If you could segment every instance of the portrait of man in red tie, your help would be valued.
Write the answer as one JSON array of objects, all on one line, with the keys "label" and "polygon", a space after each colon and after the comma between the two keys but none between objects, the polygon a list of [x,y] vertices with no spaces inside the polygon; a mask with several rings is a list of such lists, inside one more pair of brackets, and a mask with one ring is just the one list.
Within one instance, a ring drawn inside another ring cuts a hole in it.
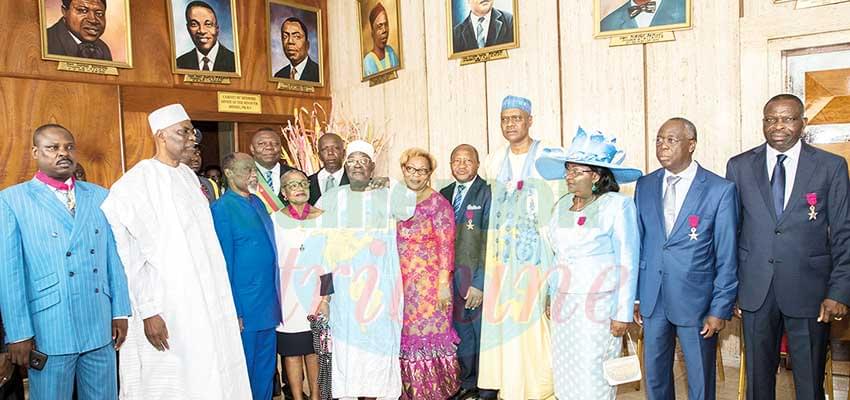
[{"label": "portrait of man in red tie", "polygon": [[596,0],[595,8],[597,37],[665,30],[674,30],[690,28],[691,0]]},{"label": "portrait of man in red tie", "polygon": [[132,68],[130,44],[130,24],[128,0],[39,0],[41,21],[42,43],[42,57],[47,60],[70,61],[89,64],[127,68]]},{"label": "portrait of man in red tie", "polygon": [[270,0],[267,4],[270,71],[273,71],[272,81],[294,81],[299,84],[313,86],[323,86],[323,53],[322,16],[320,9],[303,5],[287,0]]},{"label": "portrait of man in red tie", "polygon": [[185,74],[231,76],[236,77],[240,76],[240,71],[234,0],[170,0],[169,4],[174,60],[174,72]]}]

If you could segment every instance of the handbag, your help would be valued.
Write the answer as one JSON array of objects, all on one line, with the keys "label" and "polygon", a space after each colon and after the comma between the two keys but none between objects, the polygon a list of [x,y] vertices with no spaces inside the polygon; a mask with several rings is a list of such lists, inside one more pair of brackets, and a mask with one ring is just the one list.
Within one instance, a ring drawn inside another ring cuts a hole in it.
[{"label": "handbag", "polygon": [[602,365],[604,378],[608,381],[609,385],[614,386],[641,380],[642,376],[640,362],[632,340],[628,332],[626,334],[629,346],[628,347],[632,355],[627,355],[622,357],[605,360]]}]

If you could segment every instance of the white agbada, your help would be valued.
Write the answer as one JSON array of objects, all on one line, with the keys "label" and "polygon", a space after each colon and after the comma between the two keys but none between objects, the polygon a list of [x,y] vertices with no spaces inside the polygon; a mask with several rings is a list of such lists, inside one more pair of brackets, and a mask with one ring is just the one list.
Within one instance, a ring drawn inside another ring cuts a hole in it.
[{"label": "white agbada", "polygon": [[[131,400],[180,399],[214,399],[231,400],[252,399],[235,309],[222,252],[214,229],[209,205],[200,188],[195,174],[186,166],[171,167],[156,160],[142,160],[114,184],[107,198],[101,206],[114,232],[118,252],[125,268],[129,285],[133,316],[129,320],[128,337],[120,352],[120,399]],[[148,342],[144,333],[143,319],[159,314],[168,328],[170,350],[159,352]]]}]

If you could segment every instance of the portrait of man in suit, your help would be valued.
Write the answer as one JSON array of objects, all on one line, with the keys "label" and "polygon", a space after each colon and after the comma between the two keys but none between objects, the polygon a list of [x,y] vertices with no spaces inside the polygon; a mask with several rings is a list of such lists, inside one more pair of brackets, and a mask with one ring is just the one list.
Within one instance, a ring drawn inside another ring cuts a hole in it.
[{"label": "portrait of man in suit", "polygon": [[499,49],[516,47],[519,43],[516,39],[515,32],[518,28],[514,20],[516,5],[513,0],[452,0],[450,13],[452,24],[451,32],[452,58],[460,53],[483,51],[490,51]]},{"label": "portrait of man in suit", "polygon": [[43,58],[61,60],[68,57],[84,59],[79,62],[129,67],[128,53],[129,45],[129,8],[125,0],[40,0],[43,40]]},{"label": "portrait of man in suit", "polygon": [[[230,42],[229,45],[234,49],[238,48],[236,38],[235,19],[232,13],[234,9],[233,4],[225,0],[210,0],[204,1],[196,0],[186,3],[186,0],[171,0],[172,19],[175,45],[175,54],[183,53],[176,58],[175,66],[178,72],[223,73],[229,73],[228,76],[239,73],[238,56],[225,42]],[[184,27],[188,35],[182,34]],[[185,7],[180,7],[181,3],[185,3]],[[183,10],[179,14],[176,10]]]},{"label": "portrait of man in suit", "polygon": [[649,31],[680,29],[690,28],[690,20],[691,0],[629,0],[624,2],[620,0],[597,0],[596,7],[597,24],[596,31],[598,36]]},{"label": "portrait of man in suit", "polygon": [[292,80],[304,83],[320,84],[322,80],[321,56],[322,50],[321,10],[281,0],[273,0],[268,2],[270,58],[271,71],[275,71],[273,75],[274,80]]}]

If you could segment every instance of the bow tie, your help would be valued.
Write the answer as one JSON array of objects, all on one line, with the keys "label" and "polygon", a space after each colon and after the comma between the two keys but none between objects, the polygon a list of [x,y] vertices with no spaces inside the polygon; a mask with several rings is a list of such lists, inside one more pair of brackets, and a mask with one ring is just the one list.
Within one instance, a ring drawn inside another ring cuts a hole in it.
[{"label": "bow tie", "polygon": [[650,13],[654,13],[656,10],[656,1],[648,1],[648,2],[641,4],[629,7],[628,10],[630,18],[634,18],[638,15],[643,12]]},{"label": "bow tie", "polygon": [[94,59],[103,59],[103,51],[92,43],[87,43],[83,42],[78,44],[78,54],[80,57]]}]

